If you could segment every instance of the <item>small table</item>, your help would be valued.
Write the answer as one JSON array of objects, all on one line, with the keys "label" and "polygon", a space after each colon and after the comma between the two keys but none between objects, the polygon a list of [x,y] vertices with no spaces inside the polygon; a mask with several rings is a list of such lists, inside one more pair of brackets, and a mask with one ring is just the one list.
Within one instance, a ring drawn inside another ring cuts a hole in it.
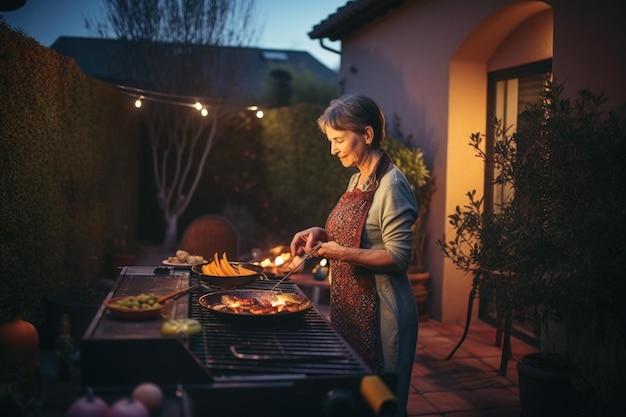
[{"label": "small table", "polygon": [[330,290],[330,283],[328,279],[320,280],[316,280],[312,273],[307,273],[302,272],[298,273],[294,273],[287,278],[292,281],[296,284],[301,287],[312,288],[312,300],[315,305],[319,304],[321,289]]}]

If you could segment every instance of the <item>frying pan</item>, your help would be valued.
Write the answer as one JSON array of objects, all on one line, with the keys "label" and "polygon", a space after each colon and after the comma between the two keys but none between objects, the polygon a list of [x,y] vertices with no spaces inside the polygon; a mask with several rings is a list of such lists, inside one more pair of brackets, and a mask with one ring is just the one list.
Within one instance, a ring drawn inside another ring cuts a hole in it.
[{"label": "frying pan", "polygon": [[[280,320],[289,317],[300,317],[313,307],[312,301],[305,296],[299,293],[264,290],[233,289],[233,290],[220,291],[206,294],[200,297],[198,301],[200,305],[219,317],[246,321],[267,320]],[[279,298],[299,305],[297,311],[289,311],[285,310],[270,314],[254,314],[247,311],[236,312],[231,310],[225,306],[222,300],[223,296],[243,298],[252,298],[262,303],[275,301]]]},{"label": "frying pan", "polygon": [[132,309],[116,306],[114,303],[119,300],[126,298],[127,296],[108,299],[104,303],[105,305],[114,317],[130,320],[144,320],[154,318],[159,316],[164,306],[165,301],[181,296],[199,287],[200,283],[168,294],[158,296],[157,301],[159,304],[152,308],[136,309]]},{"label": "frying pan", "polygon": [[241,262],[230,262],[230,264],[237,268],[240,266],[255,271],[255,274],[238,276],[223,276],[207,275],[202,272],[202,266],[205,264],[196,264],[191,267],[191,271],[199,276],[200,280],[210,285],[224,289],[229,289],[240,288],[253,282],[263,275],[263,268],[257,265]]}]

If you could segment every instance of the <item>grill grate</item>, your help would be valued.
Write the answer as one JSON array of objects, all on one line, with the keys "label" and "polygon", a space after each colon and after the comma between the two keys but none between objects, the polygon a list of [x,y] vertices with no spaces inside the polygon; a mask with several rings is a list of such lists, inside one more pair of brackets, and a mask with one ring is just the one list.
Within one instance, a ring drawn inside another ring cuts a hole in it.
[{"label": "grill grate", "polygon": [[[363,376],[373,374],[368,367],[316,309],[277,320],[251,320],[232,322],[202,307],[197,300],[207,291],[197,290],[171,302],[165,309],[163,318],[191,317],[203,322],[203,332],[185,340],[161,336],[162,319],[139,321],[124,321],[115,318],[102,306],[81,340],[81,385],[124,392],[131,386],[148,381],[167,387],[183,386],[197,415],[211,414],[244,417],[255,415],[276,417],[338,415],[373,416],[372,410],[360,392]],[[153,267],[126,267],[122,272],[109,296],[132,294],[151,290],[166,293],[184,288],[197,281],[197,277],[178,271],[156,275]],[[245,289],[270,290],[277,280],[258,280]],[[280,284],[279,291],[302,293],[295,283],[288,281]],[[380,376],[392,387],[395,381],[394,374]]]},{"label": "grill grate", "polygon": [[[201,293],[193,292],[189,316],[203,322],[203,336],[191,338],[189,348],[207,368],[214,379],[241,377],[266,377],[275,379],[279,375],[292,378],[296,377],[361,374],[370,373],[369,369],[358,356],[315,309],[311,309],[303,315],[285,320],[254,320],[258,317],[252,317],[246,322],[232,322],[216,316],[199,305],[198,299]],[[274,284],[273,280],[256,282],[247,286],[246,289],[269,290]],[[299,292],[298,286],[290,282],[282,282],[278,289],[287,292]]]}]

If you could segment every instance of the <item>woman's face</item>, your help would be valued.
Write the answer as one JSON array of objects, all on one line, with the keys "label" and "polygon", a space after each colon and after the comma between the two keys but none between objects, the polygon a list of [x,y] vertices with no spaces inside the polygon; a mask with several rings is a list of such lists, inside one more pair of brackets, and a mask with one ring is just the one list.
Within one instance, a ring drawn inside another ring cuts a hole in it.
[{"label": "woman's face", "polygon": [[326,128],[326,135],[330,143],[331,155],[337,156],[345,168],[361,166],[370,152],[369,145],[373,137],[373,130],[368,126],[365,133],[358,133],[347,130],[336,130],[328,126]]}]

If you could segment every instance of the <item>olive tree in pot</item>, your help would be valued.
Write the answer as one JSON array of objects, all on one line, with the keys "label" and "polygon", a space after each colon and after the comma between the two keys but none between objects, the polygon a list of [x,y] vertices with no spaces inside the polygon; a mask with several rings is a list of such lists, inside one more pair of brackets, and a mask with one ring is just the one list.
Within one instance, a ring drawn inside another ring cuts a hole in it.
[{"label": "olive tree in pot", "polygon": [[[626,387],[626,311],[623,301],[626,296],[626,224],[623,220],[626,213],[626,137],[624,113],[604,110],[605,97],[586,90],[580,91],[575,98],[564,98],[562,85],[551,84],[541,102],[529,109],[518,135],[520,141],[541,151],[542,158],[533,158],[536,168],[525,187],[530,203],[546,213],[542,228],[549,246],[542,250],[547,260],[547,297],[543,301],[544,318],[554,318],[564,325],[566,338],[563,356],[574,371],[570,377],[584,401],[586,415],[618,416],[623,414],[626,407],[623,391]],[[528,356],[517,365],[519,369],[532,364]]]},{"label": "olive tree in pot", "polygon": [[385,150],[389,155],[394,164],[404,173],[415,195],[418,207],[418,217],[412,228],[413,234],[413,259],[408,271],[419,312],[421,321],[427,320],[426,309],[426,301],[429,291],[430,274],[425,263],[425,249],[426,237],[425,225],[435,187],[434,180],[426,164],[423,152],[420,148],[412,146],[392,136],[386,136]]},{"label": "olive tree in pot", "polygon": [[[622,301],[626,293],[624,278],[626,227],[622,219],[626,211],[626,175],[622,162],[626,156],[626,139],[622,121],[600,109],[604,98],[583,90],[575,100],[562,97],[563,86],[550,82],[542,99],[520,116],[517,134],[510,134],[496,124],[493,130],[493,146],[484,151],[480,134],[471,135],[470,144],[490,167],[498,167],[493,182],[510,186],[513,191],[502,204],[491,211],[484,211],[483,200],[468,192],[469,203],[449,217],[455,232],[450,242],[438,242],[446,255],[460,268],[474,274],[474,288],[480,290],[480,296],[495,300],[505,322],[501,375],[505,372],[508,355],[511,321],[515,314],[523,313],[545,329],[549,319],[559,321],[566,330],[565,348],[559,352],[550,352],[549,346],[542,346],[542,353],[524,356],[517,364],[523,416],[617,415],[624,407],[622,390],[626,385],[626,317]],[[536,382],[542,384],[538,390],[531,389]],[[545,375],[552,379],[540,381]]]}]

